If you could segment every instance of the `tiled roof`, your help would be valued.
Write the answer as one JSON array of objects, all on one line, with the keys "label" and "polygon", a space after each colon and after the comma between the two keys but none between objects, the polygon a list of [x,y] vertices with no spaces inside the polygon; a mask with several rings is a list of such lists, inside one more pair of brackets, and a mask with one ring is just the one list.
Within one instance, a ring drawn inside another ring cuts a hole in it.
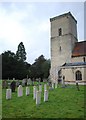
[{"label": "tiled roof", "polygon": [[66,63],[63,65],[61,66],[79,66],[86,65],[86,62],[75,62],[73,63]]},{"label": "tiled roof", "polygon": [[72,53],[72,57],[73,57],[86,56],[86,41],[81,41],[83,42],[78,42],[76,43]]}]

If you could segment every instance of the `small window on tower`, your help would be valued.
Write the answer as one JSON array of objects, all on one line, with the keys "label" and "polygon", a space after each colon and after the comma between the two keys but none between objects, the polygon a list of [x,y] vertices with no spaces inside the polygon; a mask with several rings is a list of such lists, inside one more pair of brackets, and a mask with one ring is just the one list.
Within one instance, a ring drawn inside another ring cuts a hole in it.
[{"label": "small window on tower", "polygon": [[60,45],[59,51],[61,52],[61,47]]},{"label": "small window on tower", "polygon": [[60,27],[58,31],[59,35],[60,37],[62,34],[62,29]]}]

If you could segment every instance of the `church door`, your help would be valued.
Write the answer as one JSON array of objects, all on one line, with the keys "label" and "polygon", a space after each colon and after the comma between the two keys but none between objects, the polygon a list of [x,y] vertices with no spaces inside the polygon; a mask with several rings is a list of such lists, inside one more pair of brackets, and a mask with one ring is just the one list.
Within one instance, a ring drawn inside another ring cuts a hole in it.
[{"label": "church door", "polygon": [[58,73],[58,83],[61,83],[62,79],[60,78],[62,77],[61,74],[61,70],[59,70]]}]

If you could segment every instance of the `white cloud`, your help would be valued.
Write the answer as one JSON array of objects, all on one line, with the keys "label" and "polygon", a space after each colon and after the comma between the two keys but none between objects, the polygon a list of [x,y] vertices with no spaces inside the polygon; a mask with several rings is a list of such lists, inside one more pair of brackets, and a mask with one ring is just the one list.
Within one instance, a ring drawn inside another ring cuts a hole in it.
[{"label": "white cloud", "polygon": [[21,10],[17,11],[19,10],[12,4],[11,8],[12,7],[11,11],[7,12],[6,9],[2,8],[0,8],[0,41],[1,43],[3,39],[3,43],[7,43],[3,45],[7,45],[5,46],[3,46],[3,50],[10,49],[12,48],[13,50],[14,46],[16,50],[16,47],[19,43],[20,42],[24,40],[26,36],[25,37],[25,33],[24,28],[25,30],[23,23],[22,25],[22,21],[26,18],[24,17],[27,17],[27,15],[25,11],[19,11]]},{"label": "white cloud", "polygon": [[0,4],[0,52],[2,52],[6,50],[10,50],[14,52],[16,52],[18,44],[22,41],[24,44],[26,49],[27,55],[27,61],[31,63],[33,63],[35,59],[41,55],[42,53],[45,57],[49,58],[50,56],[50,23],[49,19],[53,16],[53,17],[61,14],[67,12],[72,11],[73,14],[76,19],[77,16],[78,25],[79,25],[78,29],[83,28],[81,25],[82,19],[81,21],[80,17],[83,12],[82,11],[82,4],[80,3],[78,7],[78,4],[70,3],[65,4],[63,3],[26,3],[22,2],[24,3],[6,3]]}]

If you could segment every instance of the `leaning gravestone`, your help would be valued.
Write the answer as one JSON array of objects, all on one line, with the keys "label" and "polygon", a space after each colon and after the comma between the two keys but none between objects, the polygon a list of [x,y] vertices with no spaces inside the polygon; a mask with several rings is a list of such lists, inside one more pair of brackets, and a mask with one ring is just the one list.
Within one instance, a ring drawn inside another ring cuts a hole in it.
[{"label": "leaning gravestone", "polygon": [[15,93],[16,84],[17,83],[13,80],[10,85],[10,87],[13,93],[14,91]]},{"label": "leaning gravestone", "polygon": [[19,85],[18,90],[18,97],[24,96],[23,95],[23,89],[21,85]]},{"label": "leaning gravestone", "polygon": [[6,99],[11,99],[11,89],[7,89],[6,92]]},{"label": "leaning gravestone", "polygon": [[26,95],[27,97],[30,93],[30,88],[28,87],[26,87]]},{"label": "leaning gravestone", "polygon": [[48,91],[46,89],[44,92],[44,102],[48,101]]}]

